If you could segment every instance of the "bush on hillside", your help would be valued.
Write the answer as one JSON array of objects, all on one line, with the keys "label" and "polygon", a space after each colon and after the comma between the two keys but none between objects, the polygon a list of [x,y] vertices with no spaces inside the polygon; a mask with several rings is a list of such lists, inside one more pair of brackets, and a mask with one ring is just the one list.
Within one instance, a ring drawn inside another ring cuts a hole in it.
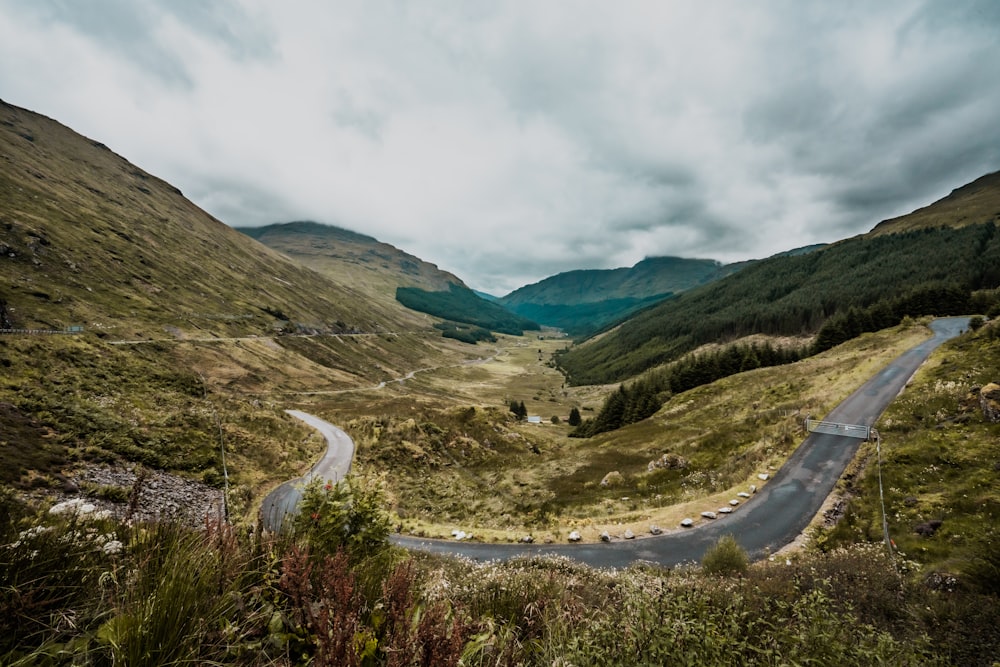
[{"label": "bush on hillside", "polygon": [[303,489],[303,497],[293,524],[296,535],[305,538],[314,554],[318,556],[332,556],[342,550],[347,552],[352,559],[357,561],[376,554],[386,546],[390,527],[389,519],[384,509],[387,505],[381,487],[372,482],[364,481],[355,476],[349,476],[344,482],[337,484],[314,477]]},{"label": "bush on hillside", "polygon": [[702,568],[705,573],[715,575],[743,575],[749,568],[749,559],[747,554],[732,535],[724,535],[707,551],[702,560]]}]

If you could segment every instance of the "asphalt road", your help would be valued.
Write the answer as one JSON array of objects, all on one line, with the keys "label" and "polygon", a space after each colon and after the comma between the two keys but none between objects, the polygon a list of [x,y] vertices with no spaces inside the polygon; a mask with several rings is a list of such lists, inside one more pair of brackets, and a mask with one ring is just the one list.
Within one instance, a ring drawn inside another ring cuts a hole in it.
[{"label": "asphalt road", "polygon": [[[551,554],[564,556],[601,568],[623,567],[640,560],[671,566],[687,562],[699,562],[708,548],[723,535],[732,534],[753,559],[764,558],[795,539],[817,513],[860,446],[861,440],[847,436],[813,433],[806,438],[780,470],[753,496],[732,513],[690,529],[661,536],[607,543],[543,545],[475,543],[393,536],[393,542],[408,549],[462,556],[479,560],[502,560],[521,555]],[[825,421],[871,426],[892,400],[900,393],[919,366],[942,343],[967,328],[968,318],[943,318],[932,322],[933,337],[902,354],[827,415]]]},{"label": "asphalt road", "polygon": [[323,457],[305,476],[283,483],[266,496],[262,504],[261,520],[265,529],[274,532],[279,531],[283,522],[295,514],[297,506],[302,497],[300,488],[314,478],[332,481],[336,483],[344,479],[349,472],[354,453],[354,443],[347,433],[332,424],[307,413],[296,410],[286,410],[287,413],[319,431],[326,439],[327,449]]}]

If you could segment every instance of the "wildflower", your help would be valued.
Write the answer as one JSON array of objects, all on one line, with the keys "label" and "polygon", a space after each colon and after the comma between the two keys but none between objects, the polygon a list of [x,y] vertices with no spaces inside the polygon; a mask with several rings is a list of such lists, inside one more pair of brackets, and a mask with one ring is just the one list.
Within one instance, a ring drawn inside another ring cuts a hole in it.
[{"label": "wildflower", "polygon": [[328,480],[324,486],[324,489],[328,492],[332,490],[332,482],[329,481]]},{"label": "wildflower", "polygon": [[102,549],[104,553],[108,555],[112,555],[117,554],[121,552],[123,548],[123,544],[118,540],[111,540],[104,544]]},{"label": "wildflower", "polygon": [[318,521],[319,517],[319,513],[317,512],[313,512],[311,515],[311,519],[314,521]]}]

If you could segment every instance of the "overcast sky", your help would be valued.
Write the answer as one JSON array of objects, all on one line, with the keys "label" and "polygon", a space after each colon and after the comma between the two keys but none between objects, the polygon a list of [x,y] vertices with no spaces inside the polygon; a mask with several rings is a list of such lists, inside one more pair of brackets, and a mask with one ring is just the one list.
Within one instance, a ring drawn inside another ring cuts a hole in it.
[{"label": "overcast sky", "polygon": [[649,1],[406,2],[301,0],[0,0],[0,99],[54,118],[181,188],[197,204],[233,227],[310,219],[370,234],[457,274],[471,287],[498,294],[570,269],[627,267],[647,256],[672,255],[735,261],[864,233],[883,219],[911,211],[1000,166],[1000,1],[961,2]]}]

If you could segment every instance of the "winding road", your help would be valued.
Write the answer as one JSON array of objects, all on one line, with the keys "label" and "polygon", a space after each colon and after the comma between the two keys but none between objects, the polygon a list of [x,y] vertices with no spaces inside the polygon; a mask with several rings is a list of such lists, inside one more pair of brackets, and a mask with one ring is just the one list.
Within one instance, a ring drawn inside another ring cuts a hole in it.
[{"label": "winding road", "polygon": [[353,441],[345,431],[313,415],[297,410],[286,410],[285,412],[319,431],[326,439],[327,449],[320,461],[303,477],[284,482],[265,497],[262,504],[261,519],[265,529],[274,532],[280,531],[284,521],[295,514],[297,505],[302,498],[301,487],[313,479],[318,478],[336,483],[344,479],[350,470],[355,448]]},{"label": "winding road", "polygon": [[[856,453],[861,441],[852,437],[822,433],[811,433],[767,484],[733,513],[691,529],[643,539],[602,543],[544,545],[532,544],[495,544],[426,539],[398,535],[391,537],[394,543],[407,549],[462,556],[478,560],[501,560],[523,555],[562,555],[601,568],[624,567],[636,561],[648,561],[667,566],[700,561],[706,550],[725,534],[733,535],[753,560],[763,558],[792,541],[808,526]],[[967,327],[968,318],[941,318],[930,323],[933,336],[899,356],[827,415],[824,420],[870,426],[900,392],[918,368],[940,344],[958,335]],[[296,480],[281,487],[265,499],[264,520],[293,512]],[[322,424],[349,439],[343,431],[317,419]],[[307,414],[289,412],[320,429],[315,423],[306,420]],[[291,488],[269,504],[269,500],[290,484]],[[321,461],[309,475],[320,474]]]}]

